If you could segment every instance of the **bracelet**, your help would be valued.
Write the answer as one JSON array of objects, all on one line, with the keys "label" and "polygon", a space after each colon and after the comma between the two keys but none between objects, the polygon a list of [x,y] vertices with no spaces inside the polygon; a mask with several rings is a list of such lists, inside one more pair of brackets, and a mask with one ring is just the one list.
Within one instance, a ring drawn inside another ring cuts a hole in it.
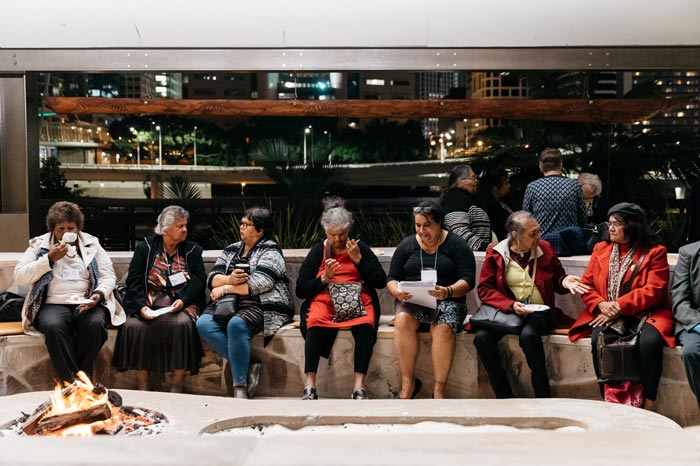
[{"label": "bracelet", "polygon": [[453,290],[451,286],[448,286],[447,289],[448,292],[447,299],[452,298],[453,294]]}]

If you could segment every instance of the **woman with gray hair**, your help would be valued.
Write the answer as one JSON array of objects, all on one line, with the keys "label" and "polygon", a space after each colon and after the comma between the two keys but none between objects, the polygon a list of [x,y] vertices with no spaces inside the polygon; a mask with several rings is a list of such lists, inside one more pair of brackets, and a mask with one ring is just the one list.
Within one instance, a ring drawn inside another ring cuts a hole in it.
[{"label": "woman with gray hair", "polygon": [[349,235],[352,224],[352,215],[344,206],[344,201],[337,197],[324,200],[324,210],[320,222],[325,231],[326,239],[311,248],[300,269],[296,287],[296,296],[305,300],[300,310],[302,335],[305,339],[305,369],[306,377],[303,400],[318,400],[316,378],[320,357],[328,358],[339,329],[350,327],[355,343],[354,358],[354,385],[350,398],[362,400],[368,399],[365,380],[375,341],[381,311],[376,290],[386,286],[386,275],[376,256],[369,246],[358,239],[350,239]]},{"label": "woman with gray hair", "polygon": [[[136,247],[128,271],[124,307],[129,317],[119,331],[114,352],[114,364],[118,371],[136,370],[138,390],[157,389],[163,374],[173,372],[170,391],[182,393],[185,371],[197,375],[203,350],[195,326],[200,311],[205,305],[205,288],[206,278],[202,255],[202,247],[187,239],[189,214],[184,208],[175,205],[164,208],[158,217],[154,233]],[[160,375],[149,382],[149,373]]]},{"label": "woman with gray hair", "polygon": [[599,177],[593,173],[579,173],[577,181],[581,187],[587,214],[587,224],[595,224],[605,222],[607,219],[606,214],[608,205],[603,205],[600,197],[602,193],[602,183]]}]

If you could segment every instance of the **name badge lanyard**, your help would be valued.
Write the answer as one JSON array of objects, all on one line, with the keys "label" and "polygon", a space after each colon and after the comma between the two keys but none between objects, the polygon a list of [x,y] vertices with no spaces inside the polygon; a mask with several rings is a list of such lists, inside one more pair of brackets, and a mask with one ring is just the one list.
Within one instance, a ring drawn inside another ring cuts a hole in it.
[{"label": "name badge lanyard", "polygon": [[[437,263],[439,246],[438,245],[438,249],[435,250],[435,258],[433,270],[437,271]],[[421,246],[420,250],[420,254],[421,270],[425,270],[424,268],[422,256],[422,254],[423,250]]]}]

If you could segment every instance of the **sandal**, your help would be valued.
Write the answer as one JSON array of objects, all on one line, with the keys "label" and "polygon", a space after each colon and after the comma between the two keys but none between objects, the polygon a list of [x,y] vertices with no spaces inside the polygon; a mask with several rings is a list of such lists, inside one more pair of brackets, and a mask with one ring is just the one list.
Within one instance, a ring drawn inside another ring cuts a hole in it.
[{"label": "sandal", "polygon": [[302,395],[302,400],[318,400],[317,388],[313,387],[305,387],[303,397]]},{"label": "sandal", "polygon": [[351,394],[351,399],[356,400],[368,400],[369,398],[365,390],[364,389],[360,389],[355,391]]}]

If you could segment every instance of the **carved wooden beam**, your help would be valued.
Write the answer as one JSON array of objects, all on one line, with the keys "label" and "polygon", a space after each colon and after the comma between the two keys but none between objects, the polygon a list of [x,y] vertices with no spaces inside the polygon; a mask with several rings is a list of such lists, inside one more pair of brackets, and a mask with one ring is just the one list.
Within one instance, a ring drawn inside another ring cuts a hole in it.
[{"label": "carved wooden beam", "polygon": [[485,99],[463,100],[229,100],[98,98],[44,97],[45,104],[58,114],[113,114],[146,115],[161,114],[195,116],[257,116],[381,118],[410,119],[420,119],[430,117],[455,118],[498,118],[514,120],[538,120],[592,123],[629,123],[649,118],[660,112],[670,112],[683,107],[692,101],[692,96],[687,98],[601,99]]}]

